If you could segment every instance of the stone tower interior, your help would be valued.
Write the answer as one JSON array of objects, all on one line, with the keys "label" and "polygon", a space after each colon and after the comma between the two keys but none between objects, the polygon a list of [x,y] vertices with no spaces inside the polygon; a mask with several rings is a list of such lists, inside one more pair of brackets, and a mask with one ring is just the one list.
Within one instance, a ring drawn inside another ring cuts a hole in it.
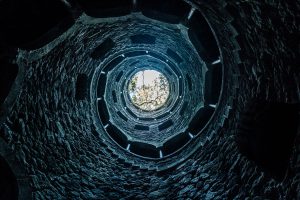
[{"label": "stone tower interior", "polygon": [[0,0],[0,200],[53,199],[162,199],[202,199],[206,200],[241,199],[300,199],[300,30],[300,1],[242,0],[25,0]]}]

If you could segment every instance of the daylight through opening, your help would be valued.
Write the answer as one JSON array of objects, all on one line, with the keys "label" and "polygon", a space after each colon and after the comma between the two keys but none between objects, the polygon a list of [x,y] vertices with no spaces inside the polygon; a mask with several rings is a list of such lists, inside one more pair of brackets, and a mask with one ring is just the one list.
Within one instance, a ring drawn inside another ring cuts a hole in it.
[{"label": "daylight through opening", "polygon": [[139,109],[145,111],[153,111],[163,107],[166,103],[169,97],[170,89],[169,83],[166,77],[161,73],[155,70],[142,70],[133,75],[129,82],[128,89],[129,96],[132,103]]}]

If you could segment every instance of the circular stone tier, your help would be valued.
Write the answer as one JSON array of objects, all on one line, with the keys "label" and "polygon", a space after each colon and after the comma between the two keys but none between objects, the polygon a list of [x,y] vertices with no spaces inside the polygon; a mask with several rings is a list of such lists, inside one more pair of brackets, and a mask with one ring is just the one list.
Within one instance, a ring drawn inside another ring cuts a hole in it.
[{"label": "circular stone tier", "polygon": [[[86,24],[89,31],[89,25],[94,30],[95,25],[109,27],[110,31],[101,33],[99,38],[93,36],[94,40],[91,52],[92,63],[97,63],[92,79],[91,88],[92,112],[94,116],[94,124],[101,139],[114,154],[130,163],[143,167],[152,168],[164,168],[182,161],[208,139],[205,136],[215,134],[207,132],[208,126],[217,109],[223,77],[223,71],[221,54],[209,25],[205,23],[203,18],[196,19],[203,21],[202,27],[205,34],[211,36],[209,41],[205,41],[205,45],[210,44],[208,49],[199,49],[195,48],[202,39],[190,24],[170,24],[150,19],[139,13],[135,13],[122,18],[118,18],[107,20],[93,20],[93,24]],[[127,34],[122,34],[125,29]],[[104,59],[104,55],[109,55]]]}]

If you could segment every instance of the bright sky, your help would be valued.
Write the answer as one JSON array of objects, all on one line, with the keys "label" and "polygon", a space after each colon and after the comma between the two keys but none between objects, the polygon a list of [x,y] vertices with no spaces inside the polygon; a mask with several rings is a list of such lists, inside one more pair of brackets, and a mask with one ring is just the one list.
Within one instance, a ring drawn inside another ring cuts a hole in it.
[{"label": "bright sky", "polygon": [[146,70],[138,72],[135,76],[139,77],[137,79],[137,87],[141,87],[143,84],[143,71],[144,73],[144,84],[149,86],[150,85],[154,85],[154,80],[158,78],[161,73],[157,71],[153,70]]},{"label": "bright sky", "polygon": [[[159,72],[155,70],[144,70],[136,73],[132,78],[128,89],[130,90],[129,93],[131,99],[134,105],[135,104],[136,105],[141,109],[148,111],[154,110],[160,107],[165,103],[168,98],[169,94],[169,84],[165,77]],[[133,88],[132,85],[132,80],[136,80],[135,84],[136,84]],[[161,75],[162,81],[160,78]],[[132,87],[131,89],[129,88]]]}]

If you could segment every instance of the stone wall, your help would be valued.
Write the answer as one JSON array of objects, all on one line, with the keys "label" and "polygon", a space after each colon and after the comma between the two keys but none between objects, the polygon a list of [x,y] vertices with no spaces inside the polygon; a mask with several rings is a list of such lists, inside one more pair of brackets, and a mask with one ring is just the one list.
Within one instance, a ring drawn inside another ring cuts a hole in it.
[{"label": "stone wall", "polygon": [[235,103],[225,124],[214,137],[182,164],[166,171],[160,172],[141,169],[125,162],[114,155],[100,139],[93,125],[89,99],[79,101],[75,99],[76,74],[83,73],[91,77],[93,60],[88,61],[89,65],[82,65],[82,58],[87,52],[89,45],[88,37],[80,49],[72,50],[72,43],[89,35],[80,34],[80,30],[75,35],[72,27],[59,38],[42,50],[30,51],[19,51],[17,63],[25,68],[24,79],[17,101],[1,129],[1,136],[5,141],[25,172],[24,177],[29,180],[33,199],[224,199],[300,199],[300,135],[299,131],[294,145],[287,176],[282,180],[278,181],[267,174],[251,160],[239,153],[235,140],[236,126],[240,114],[253,99],[289,103],[300,103],[299,48],[299,1],[226,1],[217,1],[200,1],[196,3],[212,24],[229,23],[235,28],[232,32],[238,42],[240,49],[237,53],[240,59],[239,70],[239,86],[237,96],[230,97]]}]

